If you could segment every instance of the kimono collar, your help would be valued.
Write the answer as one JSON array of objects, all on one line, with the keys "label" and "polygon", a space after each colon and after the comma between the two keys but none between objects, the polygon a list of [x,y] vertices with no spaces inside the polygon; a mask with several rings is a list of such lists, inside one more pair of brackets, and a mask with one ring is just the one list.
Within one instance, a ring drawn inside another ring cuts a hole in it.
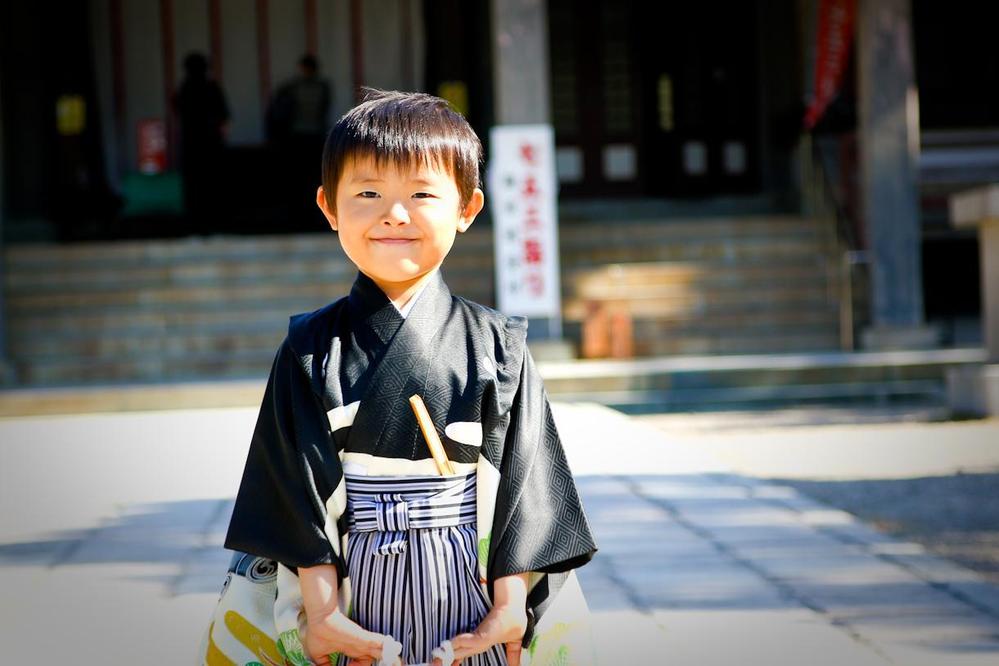
[{"label": "kimono collar", "polygon": [[[348,303],[353,324],[368,329],[384,344],[390,341],[405,321],[413,319],[408,328],[416,329],[420,338],[429,338],[439,327],[450,310],[451,294],[438,270],[414,297],[415,301],[405,318],[387,296],[369,276],[359,272],[348,297]],[[433,330],[425,331],[428,327]]]}]

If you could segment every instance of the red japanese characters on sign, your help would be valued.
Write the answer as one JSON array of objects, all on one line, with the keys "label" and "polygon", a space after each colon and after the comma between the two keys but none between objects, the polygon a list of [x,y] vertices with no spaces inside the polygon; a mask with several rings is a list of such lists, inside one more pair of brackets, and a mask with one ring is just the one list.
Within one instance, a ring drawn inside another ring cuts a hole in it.
[{"label": "red japanese characters on sign", "polygon": [[549,125],[511,125],[494,127],[491,131],[491,153],[487,197],[491,198],[496,246],[497,298],[499,307],[504,313],[555,318],[560,315],[556,200],[557,188],[554,165],[554,133]]},{"label": "red japanese characters on sign", "polygon": [[137,131],[138,137],[137,145],[138,149],[138,166],[141,173],[149,175],[159,174],[166,170],[167,162],[167,139],[165,122],[161,119],[143,119],[138,121]]},{"label": "red japanese characters on sign", "polygon": [[545,291],[545,282],[542,264],[543,256],[543,244],[540,235],[540,225],[537,214],[537,208],[540,196],[538,183],[536,155],[539,149],[531,142],[522,142],[519,147],[520,165],[523,175],[520,191],[523,201],[522,231],[523,245],[523,254],[522,259],[525,266],[525,285],[531,296],[541,296]]}]

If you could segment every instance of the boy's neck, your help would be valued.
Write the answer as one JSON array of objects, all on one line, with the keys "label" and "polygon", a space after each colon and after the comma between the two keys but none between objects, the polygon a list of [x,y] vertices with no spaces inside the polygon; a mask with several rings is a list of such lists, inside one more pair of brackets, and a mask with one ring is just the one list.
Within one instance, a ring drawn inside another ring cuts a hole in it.
[{"label": "boy's neck", "polygon": [[412,281],[400,282],[385,282],[371,278],[389,299],[398,310],[402,310],[409,301],[420,292],[424,285],[435,276],[439,268],[436,268]]}]

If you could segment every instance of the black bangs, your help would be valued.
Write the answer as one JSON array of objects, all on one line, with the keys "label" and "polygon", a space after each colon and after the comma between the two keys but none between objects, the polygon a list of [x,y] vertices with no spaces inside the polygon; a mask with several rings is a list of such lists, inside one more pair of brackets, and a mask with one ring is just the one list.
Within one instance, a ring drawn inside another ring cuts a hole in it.
[{"label": "black bangs", "polygon": [[373,159],[377,167],[389,166],[406,167],[430,165],[446,170],[455,180],[463,209],[467,204],[475,188],[479,187],[479,170],[482,157],[481,143],[465,118],[451,108],[445,100],[427,94],[365,89],[365,99],[341,118],[330,132],[325,143],[322,166],[322,178],[327,204],[335,213],[335,192],[345,164],[351,159]]}]

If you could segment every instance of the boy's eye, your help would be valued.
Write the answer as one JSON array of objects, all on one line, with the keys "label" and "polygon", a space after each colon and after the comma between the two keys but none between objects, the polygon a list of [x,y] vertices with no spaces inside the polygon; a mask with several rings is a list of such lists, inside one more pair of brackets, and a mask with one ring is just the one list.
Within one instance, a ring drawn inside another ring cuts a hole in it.
[{"label": "boy's eye", "polygon": [[432,198],[435,196],[431,193],[427,192],[416,192],[418,193],[414,193],[413,197],[416,198]]},{"label": "boy's eye", "polygon": [[379,195],[375,192],[371,191],[363,191],[358,193],[357,197],[358,196],[362,198],[375,198]]}]

